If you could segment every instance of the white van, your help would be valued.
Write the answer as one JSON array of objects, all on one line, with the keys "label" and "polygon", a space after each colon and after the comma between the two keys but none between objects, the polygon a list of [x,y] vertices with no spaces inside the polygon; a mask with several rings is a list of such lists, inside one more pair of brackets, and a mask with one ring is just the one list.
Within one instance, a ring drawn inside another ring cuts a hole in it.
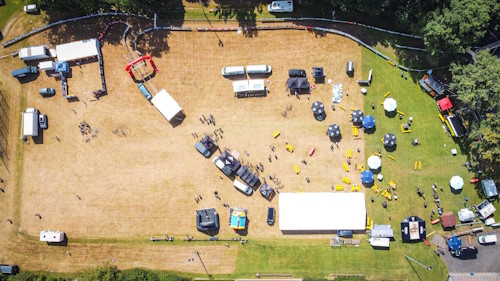
[{"label": "white van", "polygon": [[248,74],[269,74],[272,72],[272,68],[268,65],[247,65],[247,67],[246,69]]},{"label": "white van", "polygon": [[234,187],[244,193],[248,195],[251,195],[253,192],[252,188],[251,188],[245,184],[240,181],[236,179],[233,182]]},{"label": "white van", "polygon": [[245,74],[245,70],[243,66],[229,66],[231,67],[226,67],[222,69],[222,75],[225,76],[241,75]]},{"label": "white van", "polygon": [[478,242],[481,244],[490,244],[495,243],[497,242],[497,238],[496,234],[490,234],[486,235],[482,235],[478,237]]}]

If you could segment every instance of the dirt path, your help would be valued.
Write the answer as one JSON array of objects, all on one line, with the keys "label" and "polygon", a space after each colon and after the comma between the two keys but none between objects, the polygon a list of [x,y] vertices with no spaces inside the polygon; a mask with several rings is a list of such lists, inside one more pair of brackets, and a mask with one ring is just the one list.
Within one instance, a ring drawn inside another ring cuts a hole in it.
[{"label": "dirt path", "polygon": [[14,17],[8,21],[3,30],[2,29],[2,34],[5,39],[6,36],[13,24],[18,18],[18,16],[16,16]]}]

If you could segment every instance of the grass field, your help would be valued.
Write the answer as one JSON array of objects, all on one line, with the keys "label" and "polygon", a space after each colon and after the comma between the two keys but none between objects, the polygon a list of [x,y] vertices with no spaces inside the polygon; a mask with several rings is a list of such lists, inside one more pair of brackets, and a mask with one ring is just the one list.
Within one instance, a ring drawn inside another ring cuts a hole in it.
[{"label": "grass field", "polygon": [[11,18],[17,14],[23,13],[23,6],[25,5],[26,1],[22,0],[13,0],[11,1],[6,1],[7,3],[6,5],[0,6],[0,32],[3,30],[6,24]]}]

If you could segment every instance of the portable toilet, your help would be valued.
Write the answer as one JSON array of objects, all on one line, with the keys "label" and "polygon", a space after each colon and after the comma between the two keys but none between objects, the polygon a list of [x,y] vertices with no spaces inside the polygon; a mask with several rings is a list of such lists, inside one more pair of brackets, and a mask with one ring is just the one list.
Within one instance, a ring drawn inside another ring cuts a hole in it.
[{"label": "portable toilet", "polygon": [[346,72],[349,77],[353,77],[354,73],[353,62],[349,60],[347,63],[346,68]]}]

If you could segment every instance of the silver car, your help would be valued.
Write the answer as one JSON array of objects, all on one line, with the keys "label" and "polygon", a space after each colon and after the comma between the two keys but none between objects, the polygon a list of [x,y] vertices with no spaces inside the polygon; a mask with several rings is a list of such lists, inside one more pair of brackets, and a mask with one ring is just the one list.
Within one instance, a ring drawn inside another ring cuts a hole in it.
[{"label": "silver car", "polygon": [[46,115],[40,114],[39,115],[39,127],[42,129],[47,129],[48,125],[47,119]]}]

